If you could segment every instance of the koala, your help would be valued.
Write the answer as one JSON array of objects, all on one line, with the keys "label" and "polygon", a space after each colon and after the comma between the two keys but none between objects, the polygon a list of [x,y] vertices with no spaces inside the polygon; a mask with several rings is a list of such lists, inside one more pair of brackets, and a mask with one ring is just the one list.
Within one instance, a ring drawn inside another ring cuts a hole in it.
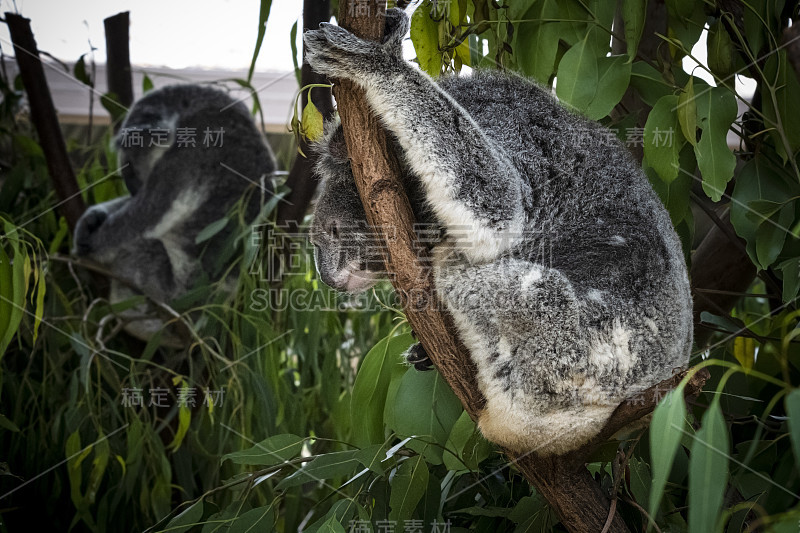
[{"label": "koala", "polygon": [[[682,248],[668,215],[637,163],[607,129],[564,108],[547,90],[517,75],[477,70],[470,76],[446,76],[436,82],[401,57],[401,42],[410,24],[401,10],[389,10],[383,43],[364,41],[330,23],[304,34],[308,61],[314,70],[335,80],[350,79],[364,89],[369,106],[386,128],[401,160],[403,178],[416,217],[441,230],[441,239],[430,244],[435,288],[477,370],[477,383],[487,402],[477,422],[486,438],[514,451],[553,455],[580,448],[599,432],[619,403],[668,377],[688,363],[692,342],[692,299]],[[320,279],[334,288],[347,291],[364,290],[381,277],[377,248],[366,246],[371,240],[339,127],[330,126],[319,148],[318,174],[324,179],[310,234]]]},{"label": "koala", "polygon": [[[196,243],[197,234],[209,224],[223,218],[245,194],[250,194],[245,207],[245,220],[250,223],[258,214],[262,196],[273,192],[271,178],[276,169],[275,159],[269,146],[262,137],[245,105],[217,89],[200,85],[187,84],[167,86],[150,92],[135,103],[124,120],[116,140],[120,171],[130,195],[90,207],[78,221],[74,236],[74,255],[101,263],[113,274],[110,297],[113,302],[123,300],[138,292],[158,302],[167,302],[183,294],[201,278],[218,280],[229,263],[220,265],[220,255],[234,231],[231,223],[205,242]],[[159,320],[142,320],[128,328],[133,335],[147,339],[162,326]]]}]

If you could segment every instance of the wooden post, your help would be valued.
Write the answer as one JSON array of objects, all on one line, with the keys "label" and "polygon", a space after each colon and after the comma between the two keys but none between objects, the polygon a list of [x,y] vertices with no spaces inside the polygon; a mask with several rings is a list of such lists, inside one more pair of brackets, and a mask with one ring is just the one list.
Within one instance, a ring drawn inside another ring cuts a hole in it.
[{"label": "wooden post", "polygon": [[46,79],[36,43],[30,27],[30,20],[14,13],[6,12],[5,16],[13,44],[17,62],[30,106],[31,118],[37,132],[45,156],[47,167],[59,201],[57,209],[65,218],[71,230],[74,230],[76,223],[86,209],[67,152],[66,146]]}]

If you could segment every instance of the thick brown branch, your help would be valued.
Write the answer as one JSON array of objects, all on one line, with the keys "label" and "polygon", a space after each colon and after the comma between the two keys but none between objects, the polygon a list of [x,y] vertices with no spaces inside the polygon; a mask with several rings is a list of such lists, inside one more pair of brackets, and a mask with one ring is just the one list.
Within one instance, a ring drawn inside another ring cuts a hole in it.
[{"label": "thick brown branch", "polygon": [[5,14],[22,80],[29,102],[32,121],[36,129],[45,157],[48,170],[60,203],[57,209],[65,218],[69,226],[73,230],[85,208],[69,158],[52,99],[47,83],[36,43],[30,27],[30,20],[14,13],[5,12]]},{"label": "thick brown branch", "polygon": [[[390,148],[385,132],[367,105],[363,90],[347,80],[341,80],[335,87],[335,94],[353,172],[370,224],[381,232],[387,245],[384,249],[387,271],[395,273],[393,284],[404,303],[409,322],[436,366],[461,400],[471,417],[476,418],[485,403],[475,381],[475,368],[466,350],[455,336],[452,318],[442,312],[433,285],[432,273],[421,265],[430,263],[418,255],[420,247],[415,245],[412,209],[402,187],[397,159]],[[362,38],[379,41],[383,34],[385,2],[372,1],[366,16],[352,17],[347,2],[340,3],[339,20],[341,25]]]}]

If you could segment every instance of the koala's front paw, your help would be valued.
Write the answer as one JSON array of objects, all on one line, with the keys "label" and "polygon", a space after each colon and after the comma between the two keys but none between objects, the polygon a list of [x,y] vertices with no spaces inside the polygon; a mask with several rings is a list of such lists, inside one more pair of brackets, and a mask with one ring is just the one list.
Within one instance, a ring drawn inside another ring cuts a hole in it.
[{"label": "koala's front paw", "polygon": [[386,28],[382,44],[359,38],[343,28],[327,23],[321,23],[319,29],[305,32],[304,41],[306,48],[306,60],[314,71],[335,79],[352,79],[359,82],[368,73],[379,73],[391,63],[391,59],[402,61],[401,41],[409,29],[409,19],[401,9],[391,9],[386,14]]},{"label": "koala's front paw", "polygon": [[416,343],[409,348],[405,354],[406,361],[410,364],[413,365],[416,370],[423,371],[431,370],[433,368],[433,364],[421,343]]},{"label": "koala's front paw", "polygon": [[357,37],[343,28],[327,23],[321,23],[319,30],[310,30],[304,33],[304,41],[306,48],[306,60],[313,70],[330,78],[339,79],[350,79],[357,78],[367,59],[371,56],[376,54],[380,45],[366,41]]},{"label": "koala's front paw", "polygon": [[77,222],[73,240],[74,244],[73,253],[79,256],[84,256],[92,253],[92,236],[100,226],[104,223],[108,216],[106,210],[99,206],[90,206]]}]

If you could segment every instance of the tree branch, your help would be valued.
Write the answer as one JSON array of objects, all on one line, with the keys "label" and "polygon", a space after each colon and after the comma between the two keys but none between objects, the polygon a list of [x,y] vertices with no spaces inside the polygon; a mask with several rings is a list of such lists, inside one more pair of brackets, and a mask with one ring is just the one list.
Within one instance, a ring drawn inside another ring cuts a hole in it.
[{"label": "tree branch", "polygon": [[[291,222],[301,224],[316,189],[317,184],[313,174],[313,170],[317,157],[304,138],[301,136],[299,147],[305,155],[297,154],[285,184],[291,189],[285,202],[281,202],[278,207],[276,223],[279,227]],[[303,15],[303,29],[316,29],[320,23],[329,21],[331,13],[330,0],[304,0]],[[322,115],[325,121],[330,120],[333,115],[333,103],[330,90],[323,88],[316,88],[311,91],[311,100]],[[301,87],[313,84],[324,84],[329,83],[325,77],[313,71],[309,65],[304,60],[301,70]],[[308,94],[304,91],[301,97],[301,105],[304,110],[308,100]]]},{"label": "tree branch", "polygon": [[[486,401],[477,385],[475,367],[467,350],[455,334],[452,319],[439,303],[430,269],[422,266],[430,263],[423,247],[416,245],[411,207],[402,185],[397,159],[378,120],[368,106],[363,90],[348,80],[339,80],[334,89],[354,178],[370,224],[381,234],[386,271],[393,273],[392,282],[403,303],[409,322],[439,372],[450,385],[471,417],[476,420]],[[586,458],[594,448],[619,430],[654,409],[663,393],[675,387],[682,375],[678,375],[659,384],[620,405],[599,435],[584,447],[568,455],[542,457],[534,453],[520,454],[506,452],[525,477],[548,501],[557,512],[564,526],[571,531],[601,531],[609,518],[610,500],[585,467]],[[372,0],[361,17],[348,12],[348,2],[340,2],[339,24],[361,38],[379,41],[383,31],[385,2]],[[618,533],[629,531],[624,522],[615,512],[607,531]],[[697,393],[708,375],[706,371],[693,377],[686,393]]]}]

